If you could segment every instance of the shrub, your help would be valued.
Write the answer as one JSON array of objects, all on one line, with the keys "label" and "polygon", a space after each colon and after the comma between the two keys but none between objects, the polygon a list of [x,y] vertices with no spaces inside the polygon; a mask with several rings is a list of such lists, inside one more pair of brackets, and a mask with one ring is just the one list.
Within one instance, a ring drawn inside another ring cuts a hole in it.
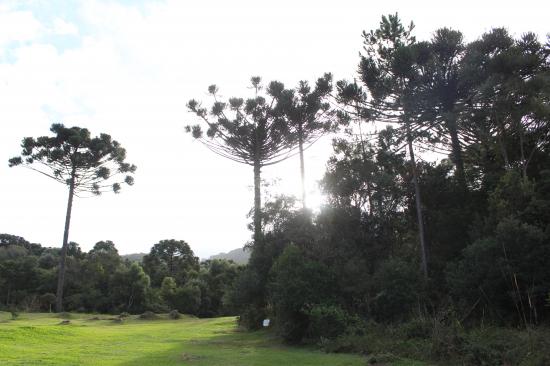
[{"label": "shrub", "polygon": [[251,330],[260,329],[262,325],[263,320],[267,317],[267,315],[263,308],[252,305],[244,307],[241,311],[238,320],[238,324],[243,327]]},{"label": "shrub", "polygon": [[390,259],[381,264],[374,276],[373,287],[375,294],[372,304],[372,313],[378,321],[393,321],[406,319],[411,313],[422,294],[422,280],[417,266],[399,259]]},{"label": "shrub", "polygon": [[402,324],[399,328],[402,334],[406,338],[411,338],[430,339],[432,335],[434,325],[433,320],[426,318],[421,317],[417,317],[407,322]]},{"label": "shrub", "polygon": [[282,337],[289,343],[299,343],[306,334],[309,326],[309,317],[308,312],[314,305],[329,302],[334,299],[337,287],[333,275],[327,266],[322,263],[307,258],[302,250],[294,245],[289,245],[273,266],[270,274],[271,278],[269,289],[275,315],[275,323]]},{"label": "shrub", "polygon": [[348,335],[344,335],[335,339],[321,338],[318,344],[325,352],[330,353],[342,353],[361,352],[362,348],[359,344],[361,340],[360,337],[357,337]]},{"label": "shrub", "polygon": [[250,330],[256,330],[262,327],[262,320],[266,318],[266,313],[264,301],[265,293],[265,285],[263,280],[255,270],[248,266],[236,278],[231,289],[224,298],[224,307],[230,312],[239,314],[238,320],[240,326],[244,327]]},{"label": "shrub", "polygon": [[181,314],[177,311],[179,310],[172,310],[171,312],[170,310],[169,317],[171,319],[176,320],[181,318]]},{"label": "shrub", "polygon": [[154,314],[156,313],[149,311],[147,311],[143,313],[139,316],[140,319],[147,320],[153,320],[158,318],[157,314]]},{"label": "shrub", "polygon": [[389,363],[387,364],[392,363],[399,360],[399,358],[394,355],[390,353],[378,353],[380,354],[369,355],[367,358],[367,364],[372,365],[379,365]]},{"label": "shrub", "polygon": [[449,325],[439,321],[435,321],[432,335],[432,339],[430,351],[432,357],[437,360],[446,360],[454,358],[462,354],[465,341],[464,335],[458,324],[454,323]]},{"label": "shrub", "polygon": [[319,339],[324,338],[329,339],[333,339],[346,332],[346,331],[352,324],[357,322],[357,319],[351,316],[338,305],[328,305],[322,304],[320,305],[315,305],[312,309],[308,311],[309,320],[308,337],[315,339]]},{"label": "shrub", "polygon": [[119,318],[122,319],[130,317],[130,314],[127,312],[123,312],[119,314]]},{"label": "shrub", "polygon": [[[465,301],[470,307],[481,298],[483,302],[476,308],[478,317],[492,314],[494,319],[502,319],[504,314],[510,319],[532,318],[534,322],[545,313],[545,297],[550,287],[550,273],[547,268],[550,260],[550,248],[547,244],[547,234],[541,229],[514,219],[504,219],[497,225],[495,235],[480,239],[464,249],[462,259],[454,263],[449,264],[447,268],[447,281],[453,298],[460,301]],[[530,305],[520,314],[516,306],[520,302]],[[526,289],[532,287],[532,292]]]}]

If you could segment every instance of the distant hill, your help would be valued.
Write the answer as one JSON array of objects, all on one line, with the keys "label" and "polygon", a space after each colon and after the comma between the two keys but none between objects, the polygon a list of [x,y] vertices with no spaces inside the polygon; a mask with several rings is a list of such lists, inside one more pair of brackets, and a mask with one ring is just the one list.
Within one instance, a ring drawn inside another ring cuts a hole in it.
[{"label": "distant hill", "polygon": [[244,248],[237,248],[226,253],[222,253],[215,255],[212,256],[208,259],[220,259],[233,260],[235,263],[240,264],[247,264],[249,260],[250,254],[249,250],[244,250]]},{"label": "distant hill", "polygon": [[135,253],[131,254],[121,255],[122,259],[127,259],[132,262],[141,262],[143,258],[147,253]]}]

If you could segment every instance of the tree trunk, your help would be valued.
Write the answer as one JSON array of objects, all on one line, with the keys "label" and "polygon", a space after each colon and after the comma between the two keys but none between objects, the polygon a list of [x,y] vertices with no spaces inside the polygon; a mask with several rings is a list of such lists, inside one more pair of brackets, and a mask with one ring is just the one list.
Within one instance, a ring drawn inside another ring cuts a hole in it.
[{"label": "tree trunk", "polygon": [[301,189],[302,201],[303,209],[307,208],[306,196],[305,181],[305,164],[304,160],[303,137],[303,133],[302,126],[300,123],[298,127],[299,151],[300,163],[301,185]]},{"label": "tree trunk", "polygon": [[[362,154],[363,164],[367,165],[368,161],[365,146],[364,139],[363,139],[361,123],[362,121],[360,117],[359,116],[358,122],[360,141]],[[369,205],[369,215],[373,215],[374,213],[374,206],[372,196],[371,184],[370,179],[370,175],[366,180],[367,197]],[[379,204],[380,213],[382,216],[381,208],[381,204]]]},{"label": "tree trunk", "polygon": [[410,129],[409,121],[406,121],[407,135],[408,144],[413,181],[415,192],[415,197],[419,234],[421,254],[421,266],[424,278],[428,278],[428,268],[426,246],[424,227],[422,211],[422,205],[421,201],[420,188],[418,180],[418,175],[415,158],[413,147],[413,141]]},{"label": "tree trunk", "polygon": [[451,138],[452,156],[452,160],[455,166],[456,172],[456,177],[458,181],[462,188],[466,189],[466,183],[465,176],[464,165],[461,146],[458,134],[458,130],[456,120],[456,116],[447,118],[447,126]]},{"label": "tree trunk", "polygon": [[510,166],[507,150],[506,145],[506,134],[505,127],[501,121],[497,119],[497,123],[499,130],[498,132],[497,130],[497,141],[500,147],[502,156],[504,161],[504,170],[508,170]]},{"label": "tree trunk", "polygon": [[521,119],[516,123],[519,131],[520,145],[521,164],[522,166],[521,167],[522,175],[524,183],[528,182],[527,168],[530,157],[528,160],[526,156],[524,144],[525,144],[525,135],[523,127],[521,123]]},{"label": "tree trunk", "polygon": [[65,225],[64,231],[63,242],[60,259],[58,275],[58,280],[56,298],[56,312],[60,312],[63,311],[63,292],[65,272],[65,268],[70,224],[75,182],[75,173],[74,168],[72,175],[69,188],[69,194],[67,206]]},{"label": "tree trunk", "polygon": [[261,241],[262,235],[261,212],[261,167],[259,159],[254,160],[254,243],[257,248]]}]

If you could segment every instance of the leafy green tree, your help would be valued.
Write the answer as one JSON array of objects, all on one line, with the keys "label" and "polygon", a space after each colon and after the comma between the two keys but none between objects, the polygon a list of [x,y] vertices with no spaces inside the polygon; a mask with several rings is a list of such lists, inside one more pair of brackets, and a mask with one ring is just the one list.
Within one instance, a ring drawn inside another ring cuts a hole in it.
[{"label": "leafy green tree", "polygon": [[183,286],[178,288],[175,293],[173,297],[174,307],[179,311],[183,313],[197,315],[200,309],[201,305],[201,283],[197,280],[190,280]]},{"label": "leafy green tree", "polygon": [[151,278],[154,286],[160,286],[165,277],[172,277],[178,285],[182,285],[199,270],[199,263],[198,259],[194,254],[189,245],[184,240],[162,240],[151,248],[150,253],[143,258],[143,265],[145,270]]},{"label": "leafy green tree", "polygon": [[13,235],[7,234],[0,234],[0,248],[6,248],[12,246],[16,246],[23,247],[31,253],[36,255],[40,255],[44,249],[38,244],[31,243],[21,237]]},{"label": "leafy green tree", "polygon": [[97,271],[108,275],[113,273],[121,264],[122,260],[113,242],[109,240],[97,242],[94,246],[88,253],[87,258],[88,262],[92,263],[97,267]]},{"label": "leafy green tree", "polygon": [[105,312],[111,310],[112,304],[112,296],[110,286],[110,282],[113,275],[121,266],[122,262],[114,243],[111,241],[100,241],[87,253],[83,259],[79,261],[80,267],[80,273],[76,274],[78,281],[77,280],[78,289],[72,291],[83,293],[84,301],[83,307]]},{"label": "leafy green tree", "polygon": [[147,300],[147,294],[150,289],[150,278],[144,271],[140,264],[133,262],[128,267],[124,266],[121,267],[112,275],[110,287],[113,300],[117,310],[122,311],[135,312],[143,311],[145,308]]},{"label": "leafy green tree", "polygon": [[240,266],[231,261],[217,259],[205,261],[201,263],[201,270],[199,276],[200,281],[203,285],[201,291],[201,308],[199,312],[199,316],[209,316],[230,315],[232,312],[223,305],[224,297],[231,288],[236,278],[242,270],[242,266]]},{"label": "leafy green tree", "polygon": [[293,134],[291,134],[282,110],[277,103],[277,97],[285,91],[283,83],[271,81],[263,96],[260,77],[251,77],[251,83],[256,96],[245,100],[241,98],[231,98],[226,102],[220,101],[218,95],[218,89],[216,85],[211,85],[207,90],[215,101],[209,111],[196,100],[190,100],[187,105],[190,111],[200,118],[206,126],[206,137],[201,125],[187,126],[186,130],[217,154],[236,162],[253,166],[254,174],[254,243],[259,243],[262,235],[261,218],[261,168],[275,164],[289,157],[291,152],[296,146]]},{"label": "leafy green tree", "polygon": [[72,209],[73,197],[89,193],[98,195],[110,188],[116,193],[120,191],[122,182],[131,186],[134,182],[132,175],[137,167],[125,162],[126,152],[119,143],[106,134],[92,138],[89,131],[85,128],[75,127],[67,128],[61,124],[52,124],[51,131],[55,136],[27,137],[22,140],[22,155],[9,160],[9,167],[21,165],[38,172],[48,177],[68,186],[69,191],[62,248],[59,266],[56,311],[62,311],[63,303],[63,290],[65,278],[65,262],[67,254],[70,222]]},{"label": "leafy green tree", "polygon": [[161,287],[161,294],[164,298],[168,300],[169,299],[175,294],[177,287],[176,281],[171,277],[165,277],[162,282]]},{"label": "leafy green tree", "polygon": [[39,276],[37,265],[37,258],[34,256],[30,256],[23,254],[22,255],[2,261],[0,264],[0,285],[3,285],[2,296],[4,300],[3,303],[7,305],[21,303],[24,299],[24,298],[35,290],[38,284]]}]

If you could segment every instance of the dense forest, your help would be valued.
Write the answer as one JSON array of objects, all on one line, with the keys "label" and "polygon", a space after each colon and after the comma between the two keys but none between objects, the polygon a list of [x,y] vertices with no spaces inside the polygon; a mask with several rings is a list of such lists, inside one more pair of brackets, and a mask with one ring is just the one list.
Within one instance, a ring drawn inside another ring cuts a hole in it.
[{"label": "dense forest", "polygon": [[[493,29],[467,44],[459,31],[446,28],[435,30],[430,40],[416,40],[413,25],[405,26],[396,15],[383,17],[378,29],[363,32],[363,45],[354,81],[334,81],[328,73],[311,85],[304,81],[293,90],[276,81],[264,86],[260,78],[252,78],[254,98],[221,100],[216,85],[207,88],[213,99],[210,108],[193,99],[187,105],[199,123],[186,130],[218,155],[253,167],[255,191],[249,265],[241,266],[222,260],[199,262],[185,241],[161,240],[139,264],[121,260],[112,241],[98,242],[90,252],[82,253],[76,243],[68,243],[64,309],[110,313],[177,310],[201,316],[238,315],[241,326],[251,329],[260,328],[264,318],[270,318],[276,330],[288,343],[313,342],[333,351],[364,351],[378,342],[368,337],[373,328],[386,335],[391,327],[401,323],[400,333],[391,333],[390,338],[430,339],[431,358],[468,357],[466,364],[493,365],[517,361],[549,346],[548,335],[537,338],[501,333],[514,347],[499,339],[487,346],[475,348],[466,331],[490,326],[544,333],[550,318],[550,38],[543,42],[532,32],[514,38],[503,28]],[[61,250],[34,245],[17,236],[3,235],[0,242],[0,304],[9,309],[49,310],[55,302],[56,279]],[[304,150],[322,136],[333,135],[333,152],[319,185],[328,201],[317,214],[308,209],[305,190],[300,198],[283,196],[261,203],[261,170],[298,152],[301,160],[296,172],[303,178],[307,168]],[[550,355],[539,356],[532,364],[548,364]]]},{"label": "dense forest", "polygon": [[[124,312],[136,314],[148,311],[161,313],[174,310],[203,317],[210,317],[232,314],[231,310],[224,304],[223,297],[243,268],[233,262],[222,260],[209,260],[199,263],[186,241],[162,240],[151,248],[150,253],[144,256],[142,263],[134,262],[120,256],[113,241],[100,241],[87,253],[82,251],[77,243],[70,242],[67,251],[67,269],[64,302],[64,309],[68,311],[109,313],[118,314]],[[6,234],[0,234],[0,300],[5,310],[48,311],[55,309],[56,295],[56,281],[61,248],[46,248],[38,244],[30,243],[23,238]]]}]

